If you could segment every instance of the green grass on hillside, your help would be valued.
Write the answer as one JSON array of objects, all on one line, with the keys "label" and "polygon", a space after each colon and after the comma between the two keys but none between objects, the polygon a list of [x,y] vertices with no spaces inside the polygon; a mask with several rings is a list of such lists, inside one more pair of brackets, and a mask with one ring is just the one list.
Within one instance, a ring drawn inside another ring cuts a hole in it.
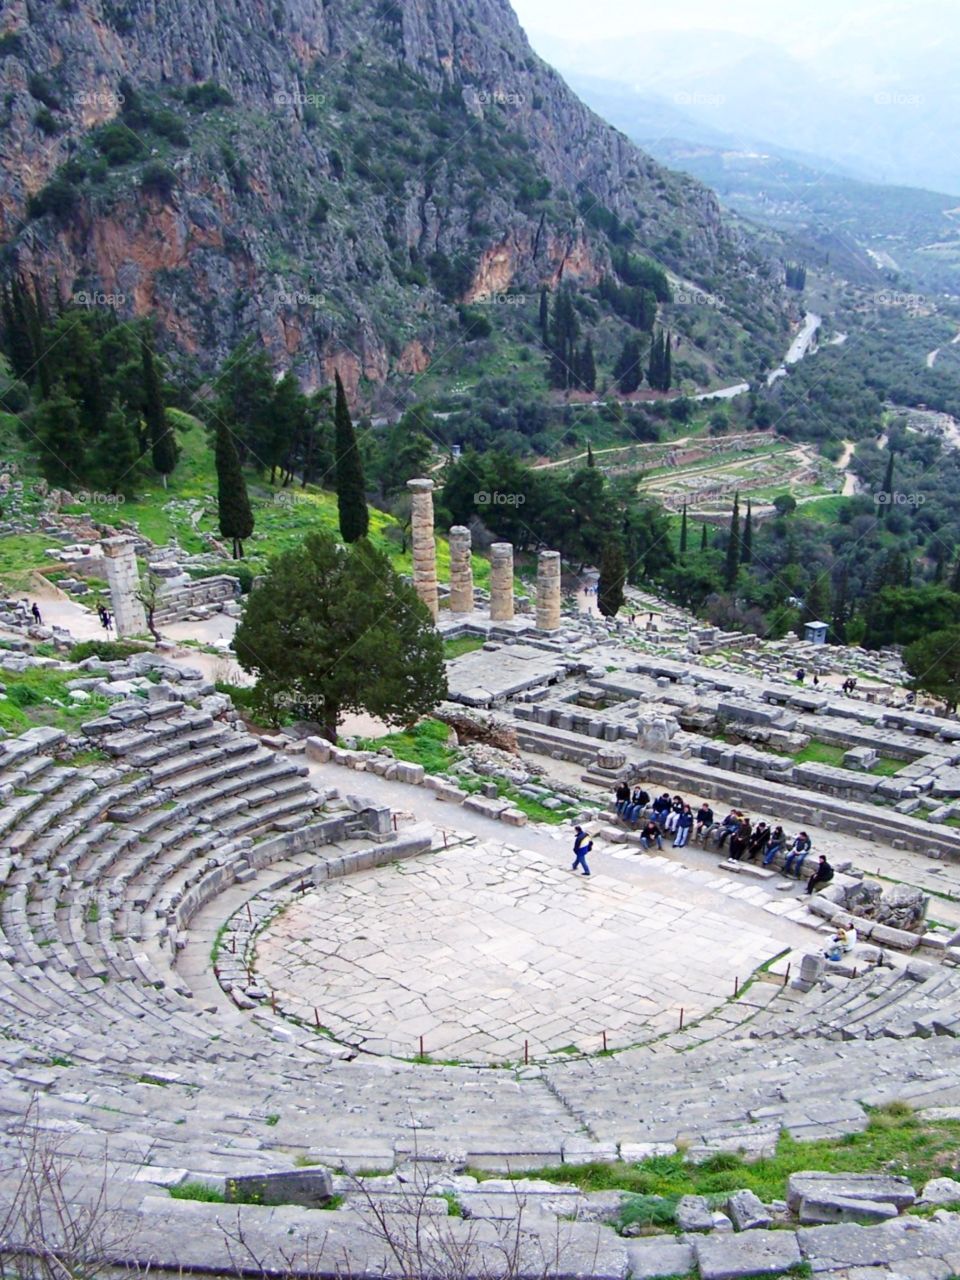
[{"label": "green grass on hillside", "polygon": [[76,679],[80,673],[72,670],[61,671],[42,668],[30,668],[22,672],[2,672],[0,681],[6,688],[5,696],[0,696],[0,727],[11,733],[19,733],[37,724],[72,729],[105,713],[112,702],[94,696],[83,702],[74,703],[66,687],[67,683]]},{"label": "green grass on hillside", "polygon": [[397,759],[423,765],[427,773],[444,773],[459,759],[459,753],[447,745],[450,734],[449,726],[427,717],[417,723],[413,728],[375,738],[362,738],[358,740],[359,750],[376,751],[383,747],[390,748]]},{"label": "green grass on hillside", "polygon": [[33,570],[53,567],[53,562],[46,559],[45,551],[51,544],[50,537],[38,534],[7,535],[0,539],[0,579],[7,590],[15,592],[26,592],[29,588],[30,577]]},{"label": "green grass on hillside", "polygon": [[[161,546],[175,538],[184,551],[195,553],[210,549],[201,534],[208,534],[222,542],[217,526],[216,479],[213,455],[203,426],[198,419],[171,408],[167,414],[176,427],[181,456],[165,490],[158,479],[144,477],[138,484],[136,494],[121,504],[77,504],[65,509],[72,514],[87,513],[106,523],[132,522],[152,541]],[[308,531],[315,528],[339,537],[336,494],[312,485],[303,490],[297,483],[285,489],[271,486],[263,475],[248,469],[246,477],[256,524],[254,535],[244,544],[245,558],[255,573],[264,570],[270,557],[297,546]],[[412,572],[412,554],[408,546],[403,552],[401,530],[393,516],[370,507],[370,541],[386,554],[399,572]],[[449,553],[446,539],[437,539],[437,570],[441,580],[449,579]],[[489,562],[479,555],[473,558],[475,584],[485,588],[489,583]],[[201,504],[202,514],[196,523],[197,504]],[[224,561],[223,570],[229,573],[231,561]]]},{"label": "green grass on hillside", "polygon": [[[960,1151],[960,1120],[925,1121],[915,1116],[904,1103],[891,1103],[872,1112],[866,1130],[845,1137],[799,1142],[782,1133],[774,1156],[749,1163],[736,1153],[722,1152],[699,1162],[686,1162],[681,1154],[654,1157],[636,1164],[594,1162],[578,1166],[562,1165],[513,1175],[575,1184],[584,1190],[622,1189],[642,1195],[677,1197],[688,1194],[710,1195],[751,1188],[765,1203],[785,1198],[788,1175],[805,1169],[838,1172],[887,1172],[905,1176],[917,1187],[933,1176],[956,1176]],[[479,1179],[504,1175],[471,1170]]]}]

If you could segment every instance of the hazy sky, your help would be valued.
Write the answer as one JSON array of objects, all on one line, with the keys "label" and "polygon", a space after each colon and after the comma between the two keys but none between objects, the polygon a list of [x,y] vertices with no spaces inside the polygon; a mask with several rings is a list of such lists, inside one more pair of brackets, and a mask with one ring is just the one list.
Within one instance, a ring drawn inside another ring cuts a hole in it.
[{"label": "hazy sky", "polygon": [[944,44],[956,43],[960,24],[955,0],[717,0],[589,0],[511,0],[522,24],[530,33],[543,32],[560,39],[589,40],[640,35],[645,31],[702,29],[738,33],[769,40],[801,58],[811,56],[820,45],[838,42],[855,47],[860,39],[867,50],[890,34],[892,54],[908,15],[914,41]]}]

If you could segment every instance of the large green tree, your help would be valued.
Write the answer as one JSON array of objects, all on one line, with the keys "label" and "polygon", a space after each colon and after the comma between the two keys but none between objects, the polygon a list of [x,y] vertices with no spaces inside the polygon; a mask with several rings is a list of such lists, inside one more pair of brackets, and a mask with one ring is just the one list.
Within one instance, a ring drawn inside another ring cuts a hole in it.
[{"label": "large green tree", "polygon": [[232,539],[233,559],[243,558],[243,541],[251,536],[254,529],[254,518],[237,450],[231,433],[224,423],[220,422],[217,428],[215,457],[218,482],[218,506],[219,528],[222,536]]},{"label": "large green tree", "polygon": [[724,572],[724,582],[727,589],[731,591],[736,582],[739,571],[741,546],[741,538],[739,512],[739,496],[737,492],[734,498],[726,552]]},{"label": "large green tree", "polygon": [[369,520],[362,463],[342,381],[338,372],[335,376],[335,408],[334,413],[336,484],[340,532],[345,542],[352,544],[367,535]]},{"label": "large green tree", "polygon": [[392,725],[406,725],[432,710],[447,695],[442,641],[416,591],[394,571],[388,559],[363,539],[343,548],[326,533],[314,531],[297,547],[272,560],[263,583],[251,593],[233,645],[242,668],[257,677],[256,698],[261,707],[276,718],[285,708],[318,722],[329,741],[335,741],[340,718],[347,712],[366,712]]},{"label": "large green tree", "polygon": [[960,626],[951,626],[922,636],[906,647],[903,654],[904,664],[911,677],[911,687],[931,694],[944,700],[954,712],[960,699]]}]

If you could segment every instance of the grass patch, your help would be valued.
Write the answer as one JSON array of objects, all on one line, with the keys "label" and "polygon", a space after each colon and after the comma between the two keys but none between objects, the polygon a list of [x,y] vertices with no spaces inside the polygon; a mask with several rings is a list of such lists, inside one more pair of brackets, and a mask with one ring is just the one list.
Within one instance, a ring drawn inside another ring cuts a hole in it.
[{"label": "grass patch", "polygon": [[92,697],[85,703],[76,703],[71,699],[67,684],[77,679],[78,671],[37,667],[18,672],[2,672],[2,683],[5,687],[5,696],[0,697],[0,727],[12,733],[19,733],[32,726],[45,725],[71,730],[98,716],[105,708],[105,700]]},{"label": "grass patch", "polygon": [[172,1198],[180,1200],[190,1200],[209,1203],[226,1203],[224,1192],[212,1185],[198,1181],[190,1181],[169,1189],[169,1193]]},{"label": "grass patch", "polygon": [[458,752],[446,745],[450,734],[448,726],[434,719],[426,718],[417,723],[412,729],[394,733],[378,738],[360,738],[357,745],[361,750],[376,751],[385,746],[391,749],[397,759],[422,765],[428,773],[444,773],[458,760]]},{"label": "grass patch", "polygon": [[227,931],[229,922],[224,922],[218,929],[211,947],[210,958],[211,966],[216,966],[221,949],[223,945],[223,940]]},{"label": "grass patch", "polygon": [[443,647],[445,660],[451,660],[482,648],[485,642],[482,637],[472,636],[464,636],[453,639],[445,639]]},{"label": "grass patch", "polygon": [[78,767],[91,766],[108,763],[113,759],[107,753],[98,749],[86,749],[75,752],[69,759],[68,763],[70,767]]},{"label": "grass patch", "polygon": [[46,550],[52,541],[49,536],[37,534],[4,535],[0,542],[0,580],[8,589],[25,593],[29,588],[32,572],[50,564],[46,557]]},{"label": "grass patch", "polygon": [[[593,1162],[582,1165],[551,1167],[514,1175],[575,1184],[585,1191],[623,1189],[639,1196],[678,1197],[689,1194],[710,1195],[751,1188],[764,1202],[785,1198],[788,1175],[808,1168],[838,1173],[882,1171],[907,1177],[916,1186],[936,1176],[955,1176],[960,1156],[960,1120],[927,1121],[915,1115],[906,1103],[894,1102],[871,1110],[866,1130],[840,1138],[800,1142],[782,1133],[773,1156],[748,1163],[738,1153],[720,1152],[701,1162],[686,1162],[682,1155],[657,1156],[635,1164]],[[470,1172],[481,1180],[494,1175],[472,1168]]]},{"label": "grass patch", "polygon": [[[792,754],[792,758],[796,763],[814,762],[844,768],[843,756],[849,748],[815,741],[811,741],[807,746]],[[907,761],[881,756],[867,772],[874,775],[892,776],[905,766]]]},{"label": "grass patch", "polygon": [[265,1123],[267,1126],[274,1127],[279,1123],[280,1115],[276,1113],[272,1113],[265,1117]]},{"label": "grass patch", "polygon": [[463,1212],[456,1195],[452,1192],[444,1192],[441,1197],[446,1201],[448,1209],[448,1217],[463,1218]]},{"label": "grass patch", "polygon": [[665,1196],[639,1194],[624,1202],[616,1223],[617,1229],[622,1232],[626,1227],[638,1224],[642,1227],[668,1229],[674,1226],[676,1210],[680,1197],[675,1195]]}]

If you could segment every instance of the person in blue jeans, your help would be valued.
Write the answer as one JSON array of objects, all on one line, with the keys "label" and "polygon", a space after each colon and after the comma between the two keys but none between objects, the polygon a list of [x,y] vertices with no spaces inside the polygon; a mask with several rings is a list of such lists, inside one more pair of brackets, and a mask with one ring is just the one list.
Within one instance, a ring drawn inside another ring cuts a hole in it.
[{"label": "person in blue jeans", "polygon": [[781,824],[774,828],[765,854],[763,858],[763,866],[769,866],[775,857],[782,849],[785,843],[786,838]]},{"label": "person in blue jeans", "polygon": [[649,820],[645,825],[640,834],[640,844],[645,850],[649,849],[654,842],[658,849],[662,850],[663,846],[661,832],[659,827],[655,821]]},{"label": "person in blue jeans", "polygon": [[575,829],[575,837],[573,851],[575,856],[572,870],[576,870],[579,866],[582,870],[582,874],[587,876],[591,875],[586,859],[593,846],[592,842],[579,824]]},{"label": "person in blue jeans", "polygon": [[693,826],[694,818],[690,805],[686,804],[678,817],[673,848],[679,848],[683,847],[688,843]]},{"label": "person in blue jeans", "polygon": [[785,860],[783,870],[786,875],[793,875],[800,878],[804,861],[811,848],[811,841],[806,832],[801,831],[795,839]]}]

